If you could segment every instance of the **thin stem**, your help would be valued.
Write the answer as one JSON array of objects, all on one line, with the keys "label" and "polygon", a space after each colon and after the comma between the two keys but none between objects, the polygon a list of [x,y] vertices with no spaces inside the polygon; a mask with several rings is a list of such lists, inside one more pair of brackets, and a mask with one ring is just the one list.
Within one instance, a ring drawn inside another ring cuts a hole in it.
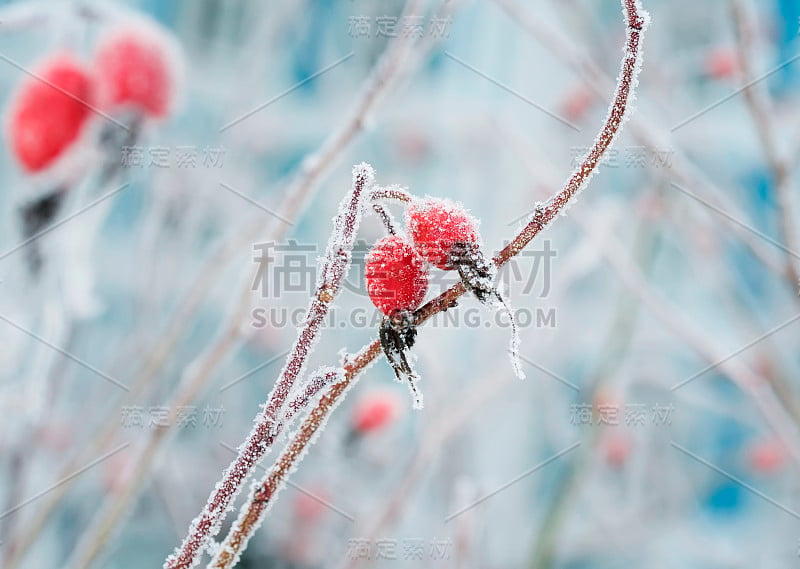
[{"label": "thin stem", "polygon": [[[286,196],[278,209],[283,219],[296,219],[321,179],[363,129],[366,118],[389,91],[419,64],[421,57],[413,57],[416,48],[422,54],[433,46],[433,40],[417,45],[408,36],[400,35],[389,44],[362,87],[353,109],[344,122],[325,141],[319,150],[304,160],[301,170],[282,192]],[[219,277],[226,272],[220,269],[244,247],[264,234],[263,215],[257,215],[238,235],[222,244],[197,273],[198,277],[184,295],[185,299],[171,320],[166,330],[156,341],[125,397],[125,401],[134,401],[153,382],[192,322],[198,307],[207,296]],[[250,308],[249,288],[245,287],[238,303],[222,333],[217,336],[208,350],[212,357],[200,357],[186,367],[187,372],[168,407],[172,410],[191,404],[211,377],[213,370],[240,338],[240,330]],[[92,539],[96,544],[92,549],[98,553],[111,528],[117,524],[125,510],[124,505],[134,497],[136,488],[143,483],[156,450],[165,440],[166,430],[155,428],[135,462],[137,474],[128,478],[127,488],[99,510],[109,514],[96,524],[99,533]],[[71,483],[66,483],[53,490],[20,537],[16,539],[8,569],[15,569],[52,516],[56,508],[71,487]],[[85,447],[85,451],[76,455],[64,465],[58,478],[65,478],[90,457],[110,447],[120,423],[109,419],[100,423],[105,425]],[[275,221],[267,230],[268,240],[279,241],[287,233],[288,225]],[[420,2],[411,0],[406,9],[407,15],[417,10]]]},{"label": "thin stem", "polygon": [[389,235],[396,235],[397,233],[394,220],[390,212],[382,205],[377,203],[373,203],[372,206],[373,209],[379,217]]},{"label": "thin stem", "polygon": [[[510,243],[493,260],[499,267],[516,255],[560,213],[564,211],[572,199],[588,182],[604,154],[616,137],[625,119],[641,66],[641,37],[649,22],[649,16],[642,8],[639,0],[621,0],[627,29],[625,52],[614,98],[605,121],[597,138],[581,164],[568,179],[563,188],[545,203],[538,206],[532,218]],[[298,433],[267,476],[254,490],[224,542],[217,557],[210,566],[217,569],[233,567],[267,511],[271,500],[291,469],[303,455],[306,448],[338,397],[346,390],[352,380],[381,353],[380,343],[376,340],[363,348],[355,358],[346,365],[345,379],[331,388],[305,420]],[[452,306],[467,291],[462,283],[458,283],[416,311],[415,324],[420,325],[435,315]]]},{"label": "thin stem", "polygon": [[752,116],[766,158],[773,175],[777,198],[780,236],[787,249],[785,258],[786,272],[797,288],[800,284],[800,274],[797,267],[797,257],[800,247],[794,223],[795,218],[791,190],[791,166],[786,158],[782,157],[779,150],[775,127],[771,114],[769,95],[763,83],[755,82],[752,58],[755,25],[741,0],[731,0],[732,15],[737,28],[738,50],[741,66],[743,83],[748,86],[743,93],[748,108]]},{"label": "thin stem", "polygon": [[164,567],[172,569],[193,567],[207,545],[209,538],[215,534],[243,483],[273,443],[281,425],[274,418],[282,415],[284,405],[297,378],[301,376],[307,358],[349,267],[356,233],[363,214],[368,192],[374,181],[374,172],[368,164],[361,164],[353,169],[353,186],[349,196],[343,202],[335,222],[334,230],[328,242],[315,295],[310,304],[304,325],[262,413],[250,435],[210,496],[206,505],[199,517],[194,520],[187,536],[175,553],[166,560]]},{"label": "thin stem", "polygon": [[[566,39],[545,26],[533,11],[525,8],[516,0],[494,0],[514,21],[519,23],[546,48],[573,69],[601,100],[606,100],[606,94],[613,84],[613,80],[578,48],[573,38]],[[631,118],[629,131],[642,145],[655,151],[667,149],[674,153],[669,167],[671,175],[680,183],[702,187],[709,201],[739,219],[747,219],[744,211],[728,198],[728,194],[706,176],[672,141],[671,133],[649,120],[640,112]],[[727,225],[757,260],[770,270],[795,285],[786,271],[784,263],[779,263],[767,246],[741,225],[723,216],[721,222]]]},{"label": "thin stem", "polygon": [[335,368],[325,368],[314,373],[308,383],[304,387],[288,405],[286,411],[283,416],[283,422],[288,426],[298,413],[302,411],[313,398],[327,387],[336,383],[341,371]]},{"label": "thin stem", "polygon": [[370,200],[374,202],[376,201],[383,200],[397,201],[403,203],[410,203],[414,197],[404,188],[396,185],[383,187],[377,187],[373,189],[370,195]]},{"label": "thin stem", "polygon": [[218,568],[233,567],[246,547],[249,540],[255,532],[281,486],[296,462],[303,454],[306,448],[326,420],[340,398],[357,378],[360,371],[375,359],[381,351],[379,342],[375,341],[366,346],[345,365],[345,373],[342,381],[333,385],[309,414],[294,438],[278,459],[264,480],[253,487],[245,507],[241,509],[240,514],[209,567]]}]

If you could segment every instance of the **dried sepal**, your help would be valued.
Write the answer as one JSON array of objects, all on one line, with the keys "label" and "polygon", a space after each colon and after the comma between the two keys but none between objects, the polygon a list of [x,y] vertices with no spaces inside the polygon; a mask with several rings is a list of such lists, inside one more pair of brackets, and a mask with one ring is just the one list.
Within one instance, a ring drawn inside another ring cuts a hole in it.
[{"label": "dried sepal", "polygon": [[511,328],[511,336],[509,352],[511,356],[511,362],[515,375],[521,379],[525,378],[519,359],[519,348],[520,340],[517,326],[513,313],[508,303],[495,285],[497,274],[497,268],[493,261],[486,258],[479,246],[475,243],[459,241],[453,245],[448,264],[456,268],[466,289],[474,295],[482,304],[499,306],[508,316]]},{"label": "dried sepal", "polygon": [[413,321],[413,314],[405,310],[396,310],[390,315],[384,318],[379,330],[379,336],[384,355],[392,368],[398,381],[407,383],[413,398],[413,409],[423,409],[423,397],[418,385],[419,377],[410,362],[411,351],[416,339],[417,331]]}]

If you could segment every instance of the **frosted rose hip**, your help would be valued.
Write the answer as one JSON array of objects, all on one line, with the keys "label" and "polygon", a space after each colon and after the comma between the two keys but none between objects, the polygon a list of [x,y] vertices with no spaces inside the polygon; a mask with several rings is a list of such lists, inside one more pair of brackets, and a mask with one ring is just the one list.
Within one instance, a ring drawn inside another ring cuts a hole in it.
[{"label": "frosted rose hip", "polygon": [[414,310],[423,302],[428,284],[428,274],[424,261],[411,245],[399,236],[389,236],[378,241],[369,253],[366,260],[365,275],[368,293],[374,305],[385,314],[389,315],[398,310]]},{"label": "frosted rose hip", "polygon": [[513,369],[518,377],[524,378],[518,356],[519,339],[516,324],[510,307],[494,284],[497,273],[497,268],[493,261],[484,254],[478,228],[478,221],[465,210],[462,205],[445,199],[427,198],[414,200],[406,211],[406,228],[419,254],[436,267],[445,270],[458,270],[462,285],[483,304],[499,303],[508,315],[512,331],[510,349]]},{"label": "frosted rose hip", "polygon": [[93,99],[93,89],[92,78],[86,69],[74,56],[65,53],[54,56],[32,70],[34,75],[26,78],[10,104],[8,127],[9,142],[14,154],[24,169],[30,172],[38,172],[48,167],[68,149],[79,137],[91,113],[89,106]]},{"label": "frosted rose hip", "polygon": [[170,111],[175,97],[176,85],[178,72],[176,64],[175,49],[169,37],[155,27],[143,24],[124,28],[118,28],[107,33],[98,46],[95,57],[95,63],[104,106],[111,108],[119,106],[131,106],[152,117],[162,118]]},{"label": "frosted rose hip", "polygon": [[456,267],[450,262],[454,247],[457,243],[479,245],[478,222],[458,204],[448,200],[428,198],[416,201],[408,208],[406,218],[408,232],[418,252],[427,260],[438,268],[450,271]]}]

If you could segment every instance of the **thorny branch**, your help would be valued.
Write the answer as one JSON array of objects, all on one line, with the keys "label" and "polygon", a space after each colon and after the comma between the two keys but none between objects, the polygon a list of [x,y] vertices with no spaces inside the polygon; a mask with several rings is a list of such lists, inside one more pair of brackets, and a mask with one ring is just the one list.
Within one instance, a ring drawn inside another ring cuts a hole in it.
[{"label": "thorny branch", "polygon": [[[580,165],[571,175],[562,189],[543,204],[538,204],[531,219],[508,245],[493,260],[499,267],[516,255],[569,205],[574,196],[586,186],[603,156],[619,132],[629,109],[641,66],[641,43],[643,34],[649,23],[649,15],[642,8],[639,0],[621,0],[627,29],[625,51],[613,101],[599,135]],[[289,445],[265,479],[253,488],[249,500],[242,508],[238,518],[210,567],[221,569],[233,566],[267,511],[271,500],[293,467],[301,457],[339,398],[357,377],[381,352],[379,340],[374,340],[346,363],[344,379],[332,387],[310,413]],[[435,315],[453,306],[466,291],[463,283],[458,283],[416,311],[414,320],[416,325],[420,325]]]}]

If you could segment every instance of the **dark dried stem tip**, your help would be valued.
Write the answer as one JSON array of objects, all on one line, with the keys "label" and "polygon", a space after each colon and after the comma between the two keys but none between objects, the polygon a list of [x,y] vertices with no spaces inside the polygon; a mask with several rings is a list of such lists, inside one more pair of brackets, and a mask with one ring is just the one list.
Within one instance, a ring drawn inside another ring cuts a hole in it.
[{"label": "dark dried stem tip", "polygon": [[407,383],[414,399],[413,407],[420,410],[423,405],[422,395],[417,386],[419,378],[409,361],[410,349],[414,345],[417,332],[413,320],[413,314],[408,311],[397,311],[385,318],[379,329],[379,336],[382,349],[387,360],[394,372],[398,381]]}]

